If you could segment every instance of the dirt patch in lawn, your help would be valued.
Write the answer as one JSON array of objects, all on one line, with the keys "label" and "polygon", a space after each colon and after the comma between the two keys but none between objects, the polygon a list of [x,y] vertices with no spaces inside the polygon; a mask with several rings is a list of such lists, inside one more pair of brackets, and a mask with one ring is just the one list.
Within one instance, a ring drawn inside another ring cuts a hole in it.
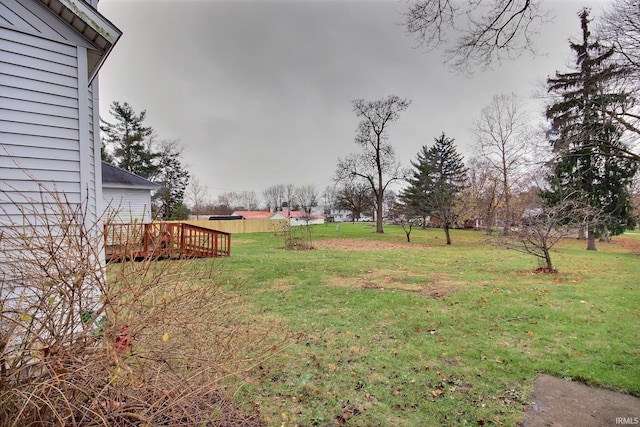
[{"label": "dirt patch in lawn", "polygon": [[419,245],[406,242],[393,242],[357,239],[351,239],[346,238],[342,239],[338,239],[320,240],[313,243],[314,247],[319,248],[324,248],[346,250],[381,250],[407,248],[417,249],[427,247],[424,245]]},{"label": "dirt patch in lawn", "polygon": [[628,237],[616,237],[614,241],[620,246],[626,250],[640,256],[640,240],[634,238]]},{"label": "dirt patch in lawn", "polygon": [[378,269],[371,269],[367,270],[363,270],[360,275],[353,277],[333,277],[329,283],[329,286],[356,288],[366,290],[415,292],[433,298],[442,298],[450,295],[463,285],[463,283],[452,281],[443,276],[434,274],[426,276],[410,272],[398,270]]},{"label": "dirt patch in lawn", "polygon": [[599,426],[634,425],[640,424],[640,398],[609,390],[591,387],[582,383],[569,381],[541,373],[536,380],[530,406],[525,409],[523,427],[574,426]]}]

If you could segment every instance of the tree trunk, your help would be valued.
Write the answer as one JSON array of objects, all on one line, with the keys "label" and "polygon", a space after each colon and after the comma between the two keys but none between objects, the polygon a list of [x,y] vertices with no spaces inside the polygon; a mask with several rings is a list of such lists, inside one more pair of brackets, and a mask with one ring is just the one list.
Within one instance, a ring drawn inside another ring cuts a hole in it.
[{"label": "tree trunk", "polygon": [[581,225],[578,230],[578,237],[576,237],[580,240],[585,240],[586,238],[585,231],[585,227],[582,225]]},{"label": "tree trunk", "polygon": [[485,216],[486,221],[485,230],[487,235],[492,235],[496,220],[496,213],[495,208],[489,207],[486,212],[486,218]]},{"label": "tree trunk", "polygon": [[510,232],[511,213],[510,198],[510,190],[508,180],[507,171],[504,159],[503,160],[503,172],[504,170],[503,178],[503,183],[505,203],[505,212],[503,234],[507,236]]},{"label": "tree trunk", "polygon": [[595,235],[592,228],[588,226],[587,233],[587,246],[586,250],[591,250],[596,251],[596,244]]},{"label": "tree trunk", "polygon": [[384,196],[384,192],[382,188],[382,176],[380,173],[378,178],[379,184],[379,188],[376,194],[376,219],[375,217],[376,223],[376,233],[384,233],[383,228],[383,210]]},{"label": "tree trunk", "polygon": [[549,251],[545,249],[544,252],[546,264],[546,267],[548,272],[552,272],[555,271],[553,266],[551,257]]},{"label": "tree trunk", "polygon": [[451,239],[449,230],[449,226],[448,225],[444,225],[443,227],[445,232],[446,238],[446,243],[447,245],[451,245]]},{"label": "tree trunk", "polygon": [[383,201],[379,199],[378,204],[376,211],[376,233],[384,233],[383,226]]},{"label": "tree trunk", "polygon": [[402,228],[405,233],[407,240],[408,243],[410,243],[410,235],[412,230],[413,224],[409,224],[401,223],[401,226]]}]

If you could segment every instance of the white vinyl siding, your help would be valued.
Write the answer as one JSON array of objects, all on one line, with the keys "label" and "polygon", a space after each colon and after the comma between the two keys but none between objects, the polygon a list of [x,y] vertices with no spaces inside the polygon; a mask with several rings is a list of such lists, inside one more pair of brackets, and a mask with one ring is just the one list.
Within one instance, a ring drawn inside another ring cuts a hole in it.
[{"label": "white vinyl siding", "polygon": [[[18,279],[30,270],[14,260],[28,262],[32,260],[43,261],[41,268],[53,274],[67,274],[56,270],[59,263],[49,261],[63,259],[62,263],[78,261],[78,254],[96,254],[95,261],[104,260],[102,226],[96,223],[101,196],[99,149],[98,98],[97,80],[89,86],[89,76],[93,76],[121,33],[97,12],[88,8],[81,2],[63,2],[61,10],[55,3],[49,7],[39,0],[0,0],[0,246],[0,274],[7,284],[12,276]],[[19,302],[23,294],[19,287],[5,286],[0,289],[2,300]],[[96,26],[103,30],[105,26],[115,35],[107,40],[94,30]],[[79,234],[75,225],[81,223],[92,235]],[[80,236],[85,247],[69,241]],[[86,287],[87,292],[95,293],[96,288]],[[98,0],[90,0],[94,7]],[[76,13],[79,5],[82,13]]]},{"label": "white vinyl siding", "polygon": [[[97,78],[89,85],[89,78],[96,69],[97,61],[102,61],[121,33],[94,10],[83,9],[84,5],[71,2],[61,9],[50,8],[39,0],[0,0],[0,232],[5,231],[1,244],[9,243],[7,226],[14,225],[19,230],[41,211],[55,204],[55,198],[73,209],[81,207],[77,214],[87,227],[97,230],[101,239],[102,229],[93,227],[99,215],[102,202]],[[97,24],[102,30],[105,25],[113,37],[105,39],[94,28]],[[81,16],[66,7],[79,6],[84,12]],[[95,7],[98,1],[91,0],[91,4]],[[33,214],[24,214],[39,209]]]},{"label": "white vinyl siding", "polygon": [[[88,176],[87,188],[92,189],[89,199],[90,205],[89,210],[97,217],[101,211],[101,188],[102,184],[101,179],[96,179],[96,176],[100,177],[101,173],[100,164],[101,164],[100,149],[101,144],[99,132],[99,114],[94,116],[94,109],[98,114],[98,106],[99,102],[97,98],[98,88],[98,81],[97,78],[88,86],[87,94],[88,100],[87,109],[88,113],[87,144],[87,149],[89,161],[87,166]],[[97,121],[93,118],[98,117]]]},{"label": "white vinyl siding", "polygon": [[127,223],[140,222],[147,223],[151,221],[151,215],[150,208],[151,204],[150,195],[150,190],[146,189],[116,188],[110,188],[106,187],[102,189],[105,212],[105,219],[109,219],[111,222],[120,223]]},{"label": "white vinyl siding", "polygon": [[80,141],[84,139],[87,144],[88,134],[81,139],[78,94],[82,92],[87,93],[87,89],[82,90],[77,65],[78,47],[50,40],[0,27],[0,177],[0,207],[4,214],[3,221],[13,224],[21,224],[21,210],[12,204],[42,201],[42,192],[50,191],[73,204],[81,203],[81,158]]}]

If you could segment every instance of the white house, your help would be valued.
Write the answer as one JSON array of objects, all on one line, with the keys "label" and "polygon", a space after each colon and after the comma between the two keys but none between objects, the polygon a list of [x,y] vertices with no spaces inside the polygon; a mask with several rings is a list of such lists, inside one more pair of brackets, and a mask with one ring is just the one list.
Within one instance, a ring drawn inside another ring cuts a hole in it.
[{"label": "white house", "polygon": [[61,195],[71,204],[85,205],[83,221],[95,221],[102,211],[102,198],[97,74],[102,64],[121,35],[120,31],[95,9],[98,0],[0,0],[0,132],[0,227],[22,222],[20,204],[41,199],[43,187],[49,193]]},{"label": "white house", "polygon": [[151,192],[158,189],[161,186],[141,177],[119,168],[106,162],[102,162],[102,193],[105,219],[118,223],[147,223],[151,221]]},{"label": "white house", "polygon": [[351,211],[340,209],[331,209],[330,214],[331,215],[329,215],[333,222],[347,222],[351,221],[352,217],[352,215]]},{"label": "white house", "polygon": [[271,219],[289,219],[291,226],[309,225],[318,224],[325,224],[325,216],[321,214],[317,214],[313,213],[309,214],[304,211],[279,211],[272,214]]},{"label": "white house", "polygon": [[325,220],[325,215],[314,213],[308,214],[304,211],[278,211],[274,212],[268,211],[234,211],[231,216],[239,216],[246,220],[257,219],[263,219],[280,220],[284,219],[288,220],[291,226],[319,224],[324,224]]},{"label": "white house", "polygon": [[[334,222],[353,222],[353,215],[352,211],[348,210],[336,209],[332,209],[329,216],[333,219]],[[358,221],[362,222],[366,222],[373,221],[373,217],[361,213],[359,220]]]}]

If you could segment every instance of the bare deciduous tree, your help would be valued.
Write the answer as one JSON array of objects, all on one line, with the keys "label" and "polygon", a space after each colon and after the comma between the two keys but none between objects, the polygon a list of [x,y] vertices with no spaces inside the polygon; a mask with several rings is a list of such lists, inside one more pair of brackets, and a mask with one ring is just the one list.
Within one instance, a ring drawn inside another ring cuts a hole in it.
[{"label": "bare deciduous tree", "polygon": [[318,205],[318,193],[314,185],[308,184],[310,185],[303,185],[295,187],[295,195],[294,197],[296,202],[300,207],[301,209],[305,211],[307,215],[311,215],[311,210]]},{"label": "bare deciduous tree", "polygon": [[281,184],[278,184],[267,187],[263,192],[263,196],[268,209],[271,209],[272,211],[276,211],[282,208],[283,203],[285,195],[285,185]]},{"label": "bare deciduous tree", "polygon": [[376,233],[383,233],[384,193],[391,182],[403,179],[406,173],[396,159],[393,146],[388,143],[388,127],[399,119],[401,113],[409,107],[411,101],[391,94],[386,98],[374,101],[367,101],[359,99],[353,101],[353,110],[361,120],[358,126],[355,142],[362,148],[362,152],[349,155],[338,161],[336,176],[338,181],[351,181],[355,178],[362,180],[369,185],[374,195],[376,203]]},{"label": "bare deciduous tree", "polygon": [[254,191],[247,191],[237,192],[233,191],[224,193],[218,196],[218,205],[223,206],[227,206],[231,211],[238,210],[254,210],[258,209],[259,201]]},{"label": "bare deciduous tree", "polygon": [[618,0],[610,3],[601,18],[601,23],[597,28],[599,38],[603,39],[614,46],[619,56],[618,59],[624,65],[631,67],[637,75],[640,71],[640,11],[637,0]]},{"label": "bare deciduous tree", "polygon": [[342,183],[337,192],[336,202],[336,206],[338,209],[350,211],[352,221],[359,221],[361,217],[364,213],[372,213],[372,211],[375,207],[375,199],[372,193],[370,185],[367,182],[355,180],[357,181],[347,181]]},{"label": "bare deciduous tree", "polygon": [[412,209],[408,206],[396,199],[389,209],[389,217],[393,224],[400,225],[404,232],[408,243],[411,243],[410,237],[413,227],[420,226],[422,222],[422,218],[416,218]]},{"label": "bare deciduous tree", "polygon": [[514,93],[510,95],[495,95],[491,104],[483,109],[479,118],[474,121],[473,130],[476,137],[476,149],[479,155],[484,159],[496,170],[500,177],[502,194],[504,202],[504,233],[508,234],[513,215],[511,203],[512,193],[512,186],[528,163],[535,147],[531,142],[531,129],[529,125],[530,121],[519,99]]},{"label": "bare deciduous tree", "polygon": [[536,53],[534,38],[539,32],[542,25],[551,19],[549,12],[544,9],[541,0],[475,0],[464,2],[449,0],[417,0],[410,3],[409,9],[405,14],[405,23],[408,33],[416,38],[419,44],[430,50],[444,45],[446,49],[446,62],[455,69],[471,73],[474,67],[488,68],[496,61],[515,58],[527,51]]},{"label": "bare deciduous tree", "polygon": [[290,183],[285,185],[284,186],[284,198],[282,206],[285,207],[285,203],[286,205],[287,211],[291,211],[292,209],[292,205],[294,204],[295,200],[295,185]]},{"label": "bare deciduous tree", "polygon": [[202,210],[205,205],[208,204],[208,200],[209,196],[207,187],[201,183],[199,179],[194,177],[190,180],[190,184],[187,190],[187,196],[189,200],[193,207],[192,211],[196,216],[197,220],[202,213]]},{"label": "bare deciduous tree", "polygon": [[579,205],[570,197],[566,197],[563,201],[553,206],[538,205],[539,207],[530,209],[525,212],[517,229],[512,235],[502,237],[498,242],[499,245],[536,257],[546,272],[556,272],[552,261],[551,250],[560,240],[576,230],[586,215],[580,215],[579,212],[585,212],[588,207]]},{"label": "bare deciduous tree", "polygon": [[337,188],[334,186],[327,186],[324,191],[322,195],[324,202],[323,210],[326,215],[330,214],[332,210],[336,207],[337,197]]},{"label": "bare deciduous tree", "polygon": [[492,234],[496,219],[496,210],[503,197],[499,191],[500,183],[500,178],[497,172],[486,160],[474,158],[468,164],[468,181],[469,185],[465,190],[462,197],[465,199],[466,204],[469,208],[467,215],[468,219],[474,221],[474,227],[476,226],[475,222],[478,218],[488,234]]}]

